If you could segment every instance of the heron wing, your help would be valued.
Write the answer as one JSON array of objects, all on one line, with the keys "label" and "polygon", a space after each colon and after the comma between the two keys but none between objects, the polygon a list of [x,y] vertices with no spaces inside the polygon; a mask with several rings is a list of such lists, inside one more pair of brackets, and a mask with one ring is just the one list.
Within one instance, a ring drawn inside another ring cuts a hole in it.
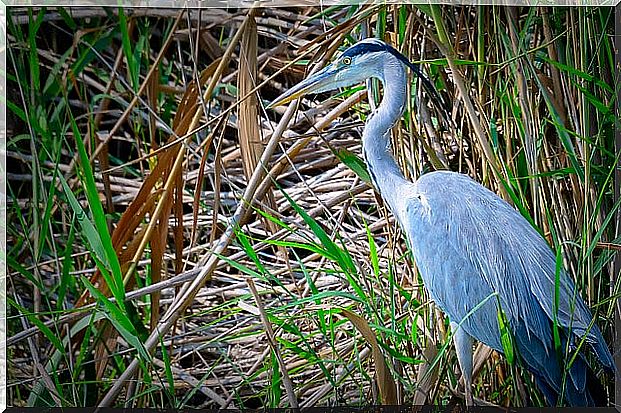
[{"label": "heron wing", "polygon": [[435,222],[431,221],[424,221],[416,226],[416,233],[411,236],[411,246],[415,260],[428,292],[437,305],[447,314],[450,320],[460,324],[468,334],[498,351],[502,350],[496,315],[497,301],[495,292],[490,284],[478,274],[473,265],[442,236],[442,231],[434,230]]},{"label": "heron wing", "polygon": [[[589,329],[591,313],[576,292],[574,284],[564,271],[560,272],[558,291],[558,309],[555,311],[555,298],[556,258],[545,241],[517,211],[495,194],[465,175],[449,172],[434,172],[422,176],[413,186],[398,215],[408,234],[415,259],[430,293],[450,317],[464,316],[483,299],[493,293],[497,294],[502,308],[512,325],[523,325],[528,339],[536,338],[548,348],[551,339],[550,322],[556,313],[558,324],[578,337],[587,334],[587,340],[593,347],[604,365],[612,366],[612,359],[597,326]],[[480,329],[474,337],[489,333],[495,323],[495,333],[485,337],[498,337],[496,318],[496,300],[489,300],[481,309],[481,315],[474,318],[471,327]],[[499,341],[485,343],[498,350]]]}]

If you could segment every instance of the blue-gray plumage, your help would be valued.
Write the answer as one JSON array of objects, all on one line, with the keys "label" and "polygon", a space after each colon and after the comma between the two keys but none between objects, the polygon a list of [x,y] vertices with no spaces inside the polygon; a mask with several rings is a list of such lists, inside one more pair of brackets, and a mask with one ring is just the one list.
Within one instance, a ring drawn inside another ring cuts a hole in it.
[{"label": "blue-gray plumage", "polygon": [[[412,69],[435,100],[440,100],[431,83],[420,73],[419,69],[393,48],[376,39],[366,39],[349,48],[333,63],[300,83],[275,100],[270,106],[283,104],[307,93],[316,93],[360,83],[371,77],[379,79],[383,85],[384,97],[377,109],[370,115],[362,136],[363,152],[374,185],[390,208],[404,231],[429,294],[450,319],[459,364],[465,381],[466,404],[472,405],[471,380],[473,338],[500,352],[504,353],[498,319],[498,305],[503,310],[509,325],[520,361],[530,370],[550,405],[565,404],[573,406],[587,406],[606,403],[601,386],[581,352],[569,370],[562,390],[564,361],[560,360],[554,346],[553,321],[555,314],[555,293],[556,257],[540,234],[512,207],[492,192],[465,175],[453,172],[439,171],[424,174],[415,183],[406,180],[390,152],[390,130],[403,113],[407,97],[407,82],[406,67]],[[556,315],[563,347],[567,344],[572,348],[583,338],[606,370],[614,372],[612,357],[599,329],[592,321],[592,315],[566,272],[561,270]]]}]

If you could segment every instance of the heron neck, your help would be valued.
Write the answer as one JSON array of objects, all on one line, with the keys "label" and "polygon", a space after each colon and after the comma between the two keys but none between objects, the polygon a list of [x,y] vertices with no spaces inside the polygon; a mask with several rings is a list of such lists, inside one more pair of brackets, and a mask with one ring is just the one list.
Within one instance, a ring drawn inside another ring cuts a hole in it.
[{"label": "heron neck", "polygon": [[363,151],[370,175],[374,185],[384,199],[390,206],[392,211],[396,213],[398,200],[402,198],[399,193],[404,184],[408,183],[391,153],[390,142],[391,135],[390,130],[401,116],[405,107],[407,92],[407,78],[403,65],[399,62],[393,62],[389,60],[384,64],[383,71],[377,75],[382,83],[384,92],[382,101],[376,110],[370,117],[363,133],[362,141]]}]

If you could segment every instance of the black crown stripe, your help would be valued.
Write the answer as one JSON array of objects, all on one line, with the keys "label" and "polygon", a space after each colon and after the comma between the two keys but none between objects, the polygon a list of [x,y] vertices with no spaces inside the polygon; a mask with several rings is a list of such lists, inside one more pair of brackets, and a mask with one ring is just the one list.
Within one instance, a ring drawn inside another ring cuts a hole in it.
[{"label": "black crown stripe", "polygon": [[421,80],[425,88],[431,95],[431,97],[439,107],[444,109],[447,107],[439,95],[435,87],[431,82],[421,71],[418,65],[411,62],[401,53],[391,46],[377,39],[371,39],[373,40],[360,42],[346,50],[343,54],[343,56],[347,56],[352,58],[364,54],[378,52],[388,52],[397,58],[412,70]]}]

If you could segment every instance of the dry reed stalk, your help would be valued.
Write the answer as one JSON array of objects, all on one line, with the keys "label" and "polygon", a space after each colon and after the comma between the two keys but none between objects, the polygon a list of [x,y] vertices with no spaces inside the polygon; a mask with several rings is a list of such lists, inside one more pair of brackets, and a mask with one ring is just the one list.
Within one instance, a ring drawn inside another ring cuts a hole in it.
[{"label": "dry reed stalk", "polygon": [[288,369],[284,361],[280,350],[276,340],[274,332],[257,289],[252,278],[247,278],[247,282],[257,305],[260,317],[263,324],[270,347],[274,353],[278,362],[281,371],[283,383],[286,391],[289,402],[289,406],[292,408],[299,408],[298,402],[295,393],[293,384],[289,376]]}]

